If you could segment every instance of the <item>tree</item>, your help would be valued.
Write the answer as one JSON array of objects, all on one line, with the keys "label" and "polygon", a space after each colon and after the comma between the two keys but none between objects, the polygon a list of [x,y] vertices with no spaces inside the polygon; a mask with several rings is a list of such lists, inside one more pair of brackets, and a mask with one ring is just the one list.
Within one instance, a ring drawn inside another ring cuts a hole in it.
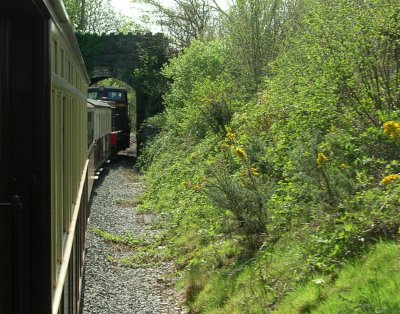
[{"label": "tree", "polygon": [[137,28],[129,18],[115,11],[112,6],[111,0],[63,0],[68,13],[71,23],[76,31],[85,33],[87,32],[100,34],[105,33],[124,31],[130,31],[133,27]]},{"label": "tree", "polygon": [[155,18],[157,24],[171,37],[174,44],[179,48],[183,48],[188,46],[192,40],[196,39],[213,37],[216,21],[216,11],[207,0],[171,0],[172,6],[164,5],[161,0],[131,0],[135,2],[139,1],[149,5],[154,9],[150,12]]},{"label": "tree", "polygon": [[285,40],[289,37],[290,33],[296,28],[296,24],[299,19],[303,0],[235,0],[229,11],[220,15],[224,18],[223,27],[229,39],[229,46],[232,71],[236,73],[241,85],[251,92],[258,90],[263,78],[267,75],[268,70],[267,65],[277,57],[284,47]]}]

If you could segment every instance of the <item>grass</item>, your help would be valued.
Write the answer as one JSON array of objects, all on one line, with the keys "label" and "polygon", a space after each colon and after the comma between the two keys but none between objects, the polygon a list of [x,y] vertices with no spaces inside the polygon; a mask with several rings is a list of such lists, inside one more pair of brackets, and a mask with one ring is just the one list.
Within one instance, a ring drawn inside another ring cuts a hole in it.
[{"label": "grass", "polygon": [[139,205],[141,201],[140,201],[138,197],[136,197],[136,198],[132,200],[122,199],[117,199],[115,202],[115,204],[122,208],[133,208]]},{"label": "grass", "polygon": [[[209,268],[208,272],[202,271],[201,265],[192,269],[187,269],[186,274],[180,284],[185,291],[187,302],[192,313],[228,314],[257,313],[296,314],[313,313],[375,313],[400,313],[400,244],[396,242],[381,242],[373,246],[357,259],[347,263],[345,267],[333,274],[323,274],[309,278],[311,273],[306,261],[302,259],[303,251],[301,244],[302,238],[282,239],[282,244],[278,242],[273,252],[261,252],[250,261],[242,264],[238,263],[225,264],[220,267]],[[206,254],[200,254],[205,258]]]},{"label": "grass", "polygon": [[129,234],[117,236],[96,228],[93,228],[93,233],[101,237],[105,242],[112,243],[120,252],[121,250],[133,253],[131,255],[121,258],[117,258],[111,255],[106,258],[111,264],[119,264],[133,268],[149,268],[158,266],[163,262],[172,260],[172,254],[169,247],[165,245],[165,237],[161,235],[135,237]]},{"label": "grass", "polygon": [[119,262],[123,265],[133,268],[152,268],[160,266],[164,262],[172,260],[172,257],[169,250],[163,247],[155,247],[149,246],[151,247],[144,247],[138,248],[132,255],[120,259]]},{"label": "grass", "polygon": [[337,279],[333,280],[321,277],[315,278],[305,285],[300,287],[290,294],[286,298],[274,313],[351,313],[400,313],[400,245],[396,242],[380,242],[368,253],[358,260],[345,266],[338,274]]},{"label": "grass", "polygon": [[231,260],[230,254],[226,255],[226,249],[222,246],[219,252],[225,259],[220,268],[216,267],[210,272],[188,271],[194,275],[185,277],[186,287],[191,293],[187,293],[190,309],[195,313],[211,313],[215,314],[226,313],[251,313],[264,313],[273,307],[302,277],[302,269],[305,263],[301,258],[301,248],[298,244],[297,239],[283,239],[278,243],[273,253],[261,251],[249,260]]},{"label": "grass", "polygon": [[93,228],[92,230],[94,234],[99,236],[104,240],[111,243],[123,245],[131,247],[143,246],[146,242],[146,237],[136,237],[136,239],[133,235],[127,234],[121,236],[117,236],[97,228]]}]

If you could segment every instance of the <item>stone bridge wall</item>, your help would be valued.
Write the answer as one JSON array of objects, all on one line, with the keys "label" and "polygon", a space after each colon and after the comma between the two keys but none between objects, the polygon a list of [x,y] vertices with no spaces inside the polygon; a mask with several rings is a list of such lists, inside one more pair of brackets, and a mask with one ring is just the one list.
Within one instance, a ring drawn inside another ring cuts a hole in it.
[{"label": "stone bridge wall", "polygon": [[112,77],[121,80],[134,87],[135,83],[132,77],[133,71],[141,66],[139,58],[139,54],[140,50],[151,51],[151,53],[165,54],[168,47],[167,39],[160,33],[154,35],[150,33],[144,34],[131,34],[133,33],[123,34],[118,34],[101,35],[93,34],[77,34],[77,39],[80,46],[90,79],[92,84],[105,78]]},{"label": "stone bridge wall", "polygon": [[[162,108],[161,102],[162,102],[161,96],[154,100],[154,95],[149,95],[149,80],[146,87],[142,84],[141,79],[133,75],[135,69],[143,70],[147,74],[147,79],[151,79],[151,71],[159,71],[168,58],[169,44],[167,39],[163,34],[159,33],[154,35],[150,33],[144,34],[121,34],[98,35],[96,34],[75,34],[92,84],[107,78],[115,78],[124,82],[133,87],[136,92],[137,106],[137,119],[138,143],[141,139],[146,137],[140,127],[143,121],[147,118],[159,112]],[[143,61],[147,57],[153,61],[151,65]]]}]

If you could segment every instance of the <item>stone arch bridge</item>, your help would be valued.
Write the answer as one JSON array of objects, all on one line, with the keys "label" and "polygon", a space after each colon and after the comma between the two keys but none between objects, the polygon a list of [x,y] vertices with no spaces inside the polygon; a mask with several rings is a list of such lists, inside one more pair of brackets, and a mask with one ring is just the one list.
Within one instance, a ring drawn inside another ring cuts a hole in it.
[{"label": "stone arch bridge", "polygon": [[92,85],[106,78],[115,78],[126,83],[135,89],[137,101],[137,126],[138,142],[142,142],[146,135],[139,128],[144,120],[162,110],[162,103],[161,94],[158,94],[150,89],[152,77],[156,80],[156,76],[163,64],[167,61],[169,49],[169,44],[167,38],[161,33],[154,34],[150,33],[142,34],[135,34],[131,33],[125,34],[120,33],[118,34],[99,35],[95,34],[78,34],[76,36]]}]

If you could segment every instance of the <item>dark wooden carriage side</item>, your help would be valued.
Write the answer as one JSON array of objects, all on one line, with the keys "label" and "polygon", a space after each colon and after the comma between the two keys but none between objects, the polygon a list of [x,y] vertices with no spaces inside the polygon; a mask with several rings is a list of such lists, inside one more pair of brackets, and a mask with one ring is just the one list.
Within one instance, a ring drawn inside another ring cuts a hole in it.
[{"label": "dark wooden carriage side", "polygon": [[[73,209],[77,214],[72,228],[63,232],[68,236],[68,231],[73,230],[73,239],[67,254],[62,254],[62,260],[56,261],[58,266],[54,268],[53,247],[65,243],[54,243],[52,224],[55,215],[52,197],[52,164],[52,128],[51,96],[53,86],[51,56],[52,27],[56,24],[67,40],[74,38],[59,0],[14,0],[0,2],[0,174],[0,309],[0,314],[29,313],[78,313],[80,283],[83,261],[83,245],[86,229],[87,190],[84,170],[81,174],[74,175],[80,183],[77,200],[82,199]],[[54,280],[54,273],[63,270],[63,275]]]}]

